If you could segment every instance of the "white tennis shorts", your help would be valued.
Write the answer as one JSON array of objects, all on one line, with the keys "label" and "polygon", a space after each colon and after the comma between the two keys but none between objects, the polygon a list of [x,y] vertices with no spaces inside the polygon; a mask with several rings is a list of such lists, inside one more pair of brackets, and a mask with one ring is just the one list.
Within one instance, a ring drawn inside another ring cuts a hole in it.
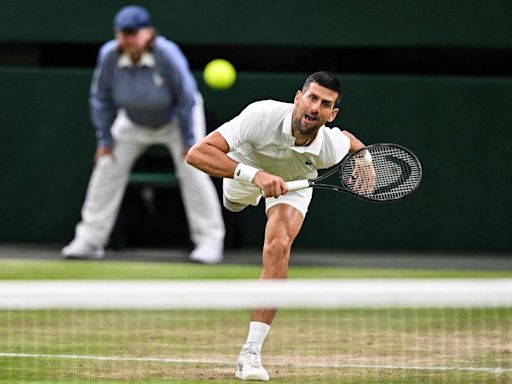
[{"label": "white tennis shorts", "polygon": [[[223,178],[223,193],[225,198],[231,202],[245,206],[250,205],[257,206],[259,203],[262,196],[259,187],[253,184],[242,182],[233,179]],[[305,218],[313,193],[312,188],[307,188],[301,190],[291,191],[277,198],[271,197],[265,198],[266,212],[270,208],[278,204],[287,204],[299,210]]]}]

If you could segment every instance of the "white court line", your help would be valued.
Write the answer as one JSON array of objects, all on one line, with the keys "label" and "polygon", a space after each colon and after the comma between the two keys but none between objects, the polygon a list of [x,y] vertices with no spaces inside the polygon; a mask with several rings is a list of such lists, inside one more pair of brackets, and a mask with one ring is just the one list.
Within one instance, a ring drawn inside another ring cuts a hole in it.
[{"label": "white court line", "polygon": [[[50,354],[32,354],[10,353],[0,353],[0,357],[37,358],[89,360],[106,361],[150,362],[173,363],[209,364],[226,365],[234,365],[234,360],[219,360],[197,359],[162,358],[144,357],[129,357],[107,356],[82,355]],[[412,366],[390,365],[343,364],[324,364],[316,363],[310,364],[278,363],[266,364],[269,366],[292,366],[300,368],[338,368],[361,369],[403,370],[445,371],[456,371],[501,373],[512,372],[512,368],[486,367],[465,367],[443,366]]]}]

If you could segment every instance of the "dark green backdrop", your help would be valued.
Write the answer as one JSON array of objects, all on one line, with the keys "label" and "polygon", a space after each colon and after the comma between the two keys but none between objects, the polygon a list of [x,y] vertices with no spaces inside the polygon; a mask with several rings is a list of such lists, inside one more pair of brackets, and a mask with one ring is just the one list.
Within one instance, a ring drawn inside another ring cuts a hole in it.
[{"label": "dark green backdrop", "polygon": [[[404,201],[385,205],[371,204],[327,191],[317,191],[302,233],[297,242],[298,246],[353,249],[496,251],[510,252],[512,248],[512,180],[509,160],[512,153],[512,78],[486,77],[352,75],[340,73],[344,89],[341,114],[334,123],[352,131],[367,143],[387,141],[397,142],[414,150],[423,161],[424,181],[417,193]],[[511,2],[451,1],[449,7],[438,1],[340,1],[320,5],[331,10],[325,14],[317,14],[318,5],[299,0],[250,2],[233,0],[211,1],[188,0],[176,2],[140,1],[152,10],[162,32],[180,43],[295,45],[308,44],[355,46],[425,46],[512,47],[512,31],[509,18],[512,8]],[[92,69],[0,68],[2,149],[0,155],[2,174],[0,181],[0,242],[67,242],[72,236],[79,214],[92,164],[95,141],[88,115],[87,97]],[[4,1],[0,21],[3,26],[0,41],[8,43],[52,41],[67,42],[100,42],[110,37],[112,15],[125,1]],[[291,101],[307,73],[240,72],[235,86],[230,91],[220,92],[207,89],[196,72],[208,109],[218,122],[232,117],[251,101],[267,98]],[[239,222],[244,246],[260,245],[263,234],[264,215],[262,206],[243,213]]]},{"label": "dark green backdrop", "polygon": [[[512,12],[512,2],[505,0],[413,0],[330,0],[317,3],[307,0],[142,0],[135,3],[146,6],[151,10],[155,24],[161,32],[181,43],[276,45],[369,46],[429,46],[512,47],[512,31],[510,27],[510,16]],[[0,41],[70,41],[77,42],[102,41],[111,36],[113,15],[122,6],[135,2],[118,0],[3,0],[0,15],[0,23],[3,27],[0,37]]]}]

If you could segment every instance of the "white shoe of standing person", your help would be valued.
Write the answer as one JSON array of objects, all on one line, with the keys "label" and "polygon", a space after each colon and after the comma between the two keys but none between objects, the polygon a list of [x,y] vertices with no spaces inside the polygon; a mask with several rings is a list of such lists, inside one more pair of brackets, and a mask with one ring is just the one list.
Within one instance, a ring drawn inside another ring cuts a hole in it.
[{"label": "white shoe of standing person", "polygon": [[220,263],[223,259],[223,245],[210,245],[204,244],[206,245],[198,245],[190,254],[190,260],[196,262],[206,264],[215,264]]},{"label": "white shoe of standing person", "polygon": [[252,343],[245,345],[242,349],[237,360],[235,376],[238,379],[242,380],[265,381],[269,381],[269,375],[265,368],[264,369],[261,363],[261,354],[260,350],[256,344]]},{"label": "white shoe of standing person", "polygon": [[97,247],[91,244],[79,239],[74,239],[73,241],[62,249],[61,253],[65,258],[70,259],[75,259],[96,260],[104,258],[105,252],[102,247]]}]

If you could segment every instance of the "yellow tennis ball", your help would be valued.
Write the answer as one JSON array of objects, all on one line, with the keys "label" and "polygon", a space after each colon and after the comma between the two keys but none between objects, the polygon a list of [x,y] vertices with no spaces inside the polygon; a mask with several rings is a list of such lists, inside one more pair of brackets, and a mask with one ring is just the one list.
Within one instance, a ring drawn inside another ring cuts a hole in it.
[{"label": "yellow tennis ball", "polygon": [[214,89],[226,89],[232,86],[236,79],[236,71],[233,65],[229,61],[222,59],[215,59],[208,63],[205,68],[203,74],[203,78],[206,84],[210,87]]}]

